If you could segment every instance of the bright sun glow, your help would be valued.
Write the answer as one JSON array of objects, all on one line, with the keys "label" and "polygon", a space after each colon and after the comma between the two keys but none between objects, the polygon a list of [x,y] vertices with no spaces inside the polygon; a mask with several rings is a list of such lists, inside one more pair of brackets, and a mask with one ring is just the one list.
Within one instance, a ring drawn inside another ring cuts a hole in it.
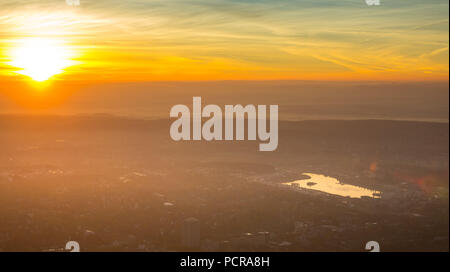
[{"label": "bright sun glow", "polygon": [[62,73],[66,67],[76,64],[71,59],[72,55],[68,47],[62,42],[54,39],[34,38],[28,38],[18,42],[17,46],[12,50],[11,57],[12,61],[8,64],[21,69],[21,70],[15,72],[17,73],[31,77],[33,80],[41,82],[47,80],[53,76]]}]

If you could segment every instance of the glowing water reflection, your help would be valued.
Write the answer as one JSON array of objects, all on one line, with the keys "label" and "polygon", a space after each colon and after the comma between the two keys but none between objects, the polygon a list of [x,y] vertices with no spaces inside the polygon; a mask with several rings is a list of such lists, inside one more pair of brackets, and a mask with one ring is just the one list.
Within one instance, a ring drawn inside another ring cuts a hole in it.
[{"label": "glowing water reflection", "polygon": [[342,183],[338,180],[334,178],[318,174],[304,173],[303,175],[311,177],[308,179],[298,180],[291,182],[284,183],[282,184],[287,185],[313,190],[320,191],[331,194],[346,197],[356,198],[360,198],[364,196],[374,198],[381,198],[381,192],[357,186]]}]

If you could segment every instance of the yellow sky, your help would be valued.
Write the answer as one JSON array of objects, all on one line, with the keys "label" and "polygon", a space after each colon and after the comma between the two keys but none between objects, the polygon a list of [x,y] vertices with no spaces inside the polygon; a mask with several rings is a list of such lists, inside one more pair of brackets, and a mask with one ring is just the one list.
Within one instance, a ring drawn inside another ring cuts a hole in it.
[{"label": "yellow sky", "polygon": [[[300,1],[290,0],[270,1],[196,0],[102,1],[82,0],[80,6],[68,6],[64,0],[41,1],[12,1],[0,0],[0,80],[20,80],[28,78],[24,74],[31,69],[42,78],[47,77],[38,64],[43,62],[49,73],[56,73],[51,79],[66,80],[97,81],[211,80],[240,79],[386,80],[448,80],[448,1],[433,0],[429,1],[383,1],[381,6],[367,6],[363,0],[344,0],[339,2],[330,0]],[[16,56],[21,43],[31,39],[38,39],[59,45],[46,50],[29,49],[28,55],[38,55],[31,65],[23,58],[18,61]]]}]

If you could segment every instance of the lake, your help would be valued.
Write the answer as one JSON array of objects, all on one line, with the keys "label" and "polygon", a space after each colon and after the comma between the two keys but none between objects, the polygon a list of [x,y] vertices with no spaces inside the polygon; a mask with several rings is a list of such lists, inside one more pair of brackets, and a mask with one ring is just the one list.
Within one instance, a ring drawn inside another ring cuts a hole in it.
[{"label": "lake", "polygon": [[310,178],[283,183],[282,184],[306,189],[319,191],[335,195],[344,196],[342,197],[360,198],[364,197],[379,198],[382,196],[380,191],[371,190],[363,187],[347,184],[341,182],[335,178],[323,175],[310,173],[303,173],[302,175],[308,176]]}]

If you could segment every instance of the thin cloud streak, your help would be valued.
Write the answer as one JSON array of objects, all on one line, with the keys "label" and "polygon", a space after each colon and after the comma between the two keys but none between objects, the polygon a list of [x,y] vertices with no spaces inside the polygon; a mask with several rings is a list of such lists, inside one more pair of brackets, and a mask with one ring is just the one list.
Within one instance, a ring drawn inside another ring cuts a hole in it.
[{"label": "thin cloud streak", "polygon": [[63,0],[41,1],[17,1],[13,4],[9,1],[0,0],[0,45],[8,47],[11,40],[31,36],[54,36],[66,38],[80,51],[80,60],[85,63],[84,69],[73,69],[72,74],[102,71],[114,78],[123,78],[131,76],[130,80],[181,79],[259,79],[269,77],[276,79],[358,78],[379,79],[384,77],[404,79],[420,77],[424,79],[442,79],[448,76],[448,51],[429,54],[448,46],[448,1],[415,1],[402,2],[385,0],[380,7],[373,8],[358,0],[338,1],[208,1],[204,0],[102,1],[82,0],[79,7],[68,7]]}]

